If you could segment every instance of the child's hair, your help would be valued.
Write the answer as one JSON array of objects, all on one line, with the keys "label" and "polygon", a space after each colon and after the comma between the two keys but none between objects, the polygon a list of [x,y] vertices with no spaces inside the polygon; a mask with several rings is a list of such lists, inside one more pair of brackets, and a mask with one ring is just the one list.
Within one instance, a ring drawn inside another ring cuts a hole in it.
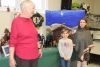
[{"label": "child's hair", "polygon": [[71,30],[67,28],[63,28],[61,32],[62,35],[65,31],[68,31],[66,32],[70,34],[71,32]]}]

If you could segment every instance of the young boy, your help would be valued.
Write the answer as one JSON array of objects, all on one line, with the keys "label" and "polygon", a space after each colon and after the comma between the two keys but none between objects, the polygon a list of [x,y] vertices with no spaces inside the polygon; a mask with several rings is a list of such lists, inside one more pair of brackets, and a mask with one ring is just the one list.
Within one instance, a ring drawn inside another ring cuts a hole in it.
[{"label": "young boy", "polygon": [[71,30],[70,30],[66,28],[65,28],[61,31],[61,36],[63,37],[59,40],[58,45],[58,49],[60,54],[61,60],[60,58],[61,62],[61,66],[64,67],[70,67],[70,59],[72,55],[73,49],[73,45],[72,40],[68,38],[69,35]]}]

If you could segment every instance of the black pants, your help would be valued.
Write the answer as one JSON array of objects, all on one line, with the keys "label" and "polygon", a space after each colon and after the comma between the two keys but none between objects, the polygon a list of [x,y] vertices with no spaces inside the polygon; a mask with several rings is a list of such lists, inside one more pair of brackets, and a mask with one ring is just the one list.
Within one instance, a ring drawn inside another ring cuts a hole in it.
[{"label": "black pants", "polygon": [[26,60],[16,57],[16,67],[38,67],[38,59],[28,60]]}]

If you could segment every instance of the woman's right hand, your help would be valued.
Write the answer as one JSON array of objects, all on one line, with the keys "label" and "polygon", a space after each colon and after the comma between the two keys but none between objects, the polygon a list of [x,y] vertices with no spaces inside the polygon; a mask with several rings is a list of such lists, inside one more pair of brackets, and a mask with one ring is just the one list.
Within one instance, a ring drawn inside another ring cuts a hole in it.
[{"label": "woman's right hand", "polygon": [[16,63],[15,59],[10,59],[9,62],[10,67],[16,67]]},{"label": "woman's right hand", "polygon": [[82,55],[80,59],[81,59],[82,62],[84,59],[84,55]]}]

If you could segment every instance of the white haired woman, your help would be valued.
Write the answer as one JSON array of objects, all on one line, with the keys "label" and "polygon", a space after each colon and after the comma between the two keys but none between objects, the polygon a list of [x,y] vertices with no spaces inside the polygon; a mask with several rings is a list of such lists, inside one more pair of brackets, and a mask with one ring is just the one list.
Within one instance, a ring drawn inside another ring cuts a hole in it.
[{"label": "white haired woman", "polygon": [[9,64],[10,62],[10,67],[37,67],[38,63],[38,59],[39,55],[41,58],[42,54],[42,50],[40,48],[38,51],[38,33],[36,28],[35,27],[31,18],[32,15],[34,14],[35,6],[32,1],[28,0],[26,0],[22,2],[20,6],[21,6],[21,12],[19,16],[15,17],[12,23],[11,29],[10,40],[9,50],[10,52],[10,60]]}]

